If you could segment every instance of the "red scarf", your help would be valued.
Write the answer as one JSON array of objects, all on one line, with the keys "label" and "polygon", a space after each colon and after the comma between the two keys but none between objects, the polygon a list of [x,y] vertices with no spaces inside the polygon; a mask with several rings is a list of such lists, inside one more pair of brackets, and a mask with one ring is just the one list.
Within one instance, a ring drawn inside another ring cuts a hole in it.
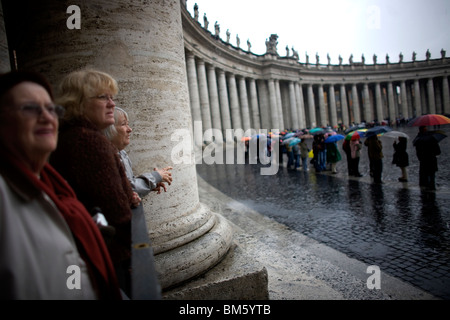
[{"label": "red scarf", "polygon": [[15,178],[19,178],[21,182],[27,185],[26,189],[33,192],[33,194],[39,194],[39,191],[44,191],[51,199],[55,204],[68,225],[76,241],[79,253],[87,265],[89,270],[93,276],[94,285],[97,289],[100,299],[121,299],[121,296],[116,275],[109,253],[102,236],[98,228],[82,203],[78,200],[74,191],[66,181],[51,165],[47,163],[41,172],[41,180],[36,177],[28,168],[21,163],[6,155],[7,163],[0,161],[3,167],[6,163],[6,166],[15,171]]}]

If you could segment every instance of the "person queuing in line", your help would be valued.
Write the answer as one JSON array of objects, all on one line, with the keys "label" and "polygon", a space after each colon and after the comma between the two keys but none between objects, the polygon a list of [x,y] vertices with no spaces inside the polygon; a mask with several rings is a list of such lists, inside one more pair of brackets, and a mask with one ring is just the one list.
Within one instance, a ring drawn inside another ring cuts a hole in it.
[{"label": "person queuing in line", "polygon": [[359,171],[360,153],[362,146],[360,139],[355,139],[357,140],[352,140],[349,142],[350,150],[350,163],[352,175],[356,177],[362,177],[362,176]]},{"label": "person queuing in line", "polygon": [[332,174],[336,174],[337,172],[336,165],[337,167],[337,162],[341,161],[342,157],[338,149],[337,144],[336,142],[333,142],[329,143],[325,143],[326,147],[326,151],[327,163],[331,163],[331,170]]},{"label": "person queuing in line", "polygon": [[152,191],[156,191],[158,194],[161,193],[161,189],[167,191],[165,183],[172,184],[172,175],[171,171],[173,168],[169,166],[162,169],[154,168],[154,172],[145,173],[135,176],[132,169],[132,165],[128,155],[124,148],[130,144],[130,135],[132,130],[129,124],[129,118],[126,111],[116,106],[114,112],[115,123],[107,127],[104,131],[105,134],[108,138],[119,151],[119,155],[124,166],[127,177],[129,180],[133,189],[141,198],[147,195]]},{"label": "person queuing in line", "polygon": [[383,160],[382,143],[378,138],[376,134],[374,134],[366,138],[364,145],[368,147],[368,155],[370,168],[373,178],[373,182],[378,184],[382,182],[382,173],[383,167],[382,158]]},{"label": "person queuing in line", "polygon": [[346,155],[347,165],[348,176],[353,176],[354,174],[353,170],[351,152],[350,143],[351,142],[346,139],[345,139],[342,144],[342,148]]},{"label": "person queuing in line", "polygon": [[294,166],[295,170],[299,171],[300,170],[301,158],[301,152],[300,147],[299,145],[301,141],[300,141],[292,146],[292,150],[294,158]]},{"label": "person queuing in line", "polygon": [[50,162],[70,184],[81,201],[89,211],[98,207],[106,218],[107,222],[116,232],[112,235],[104,234],[120,285],[125,294],[129,297],[131,289],[131,208],[139,204],[140,198],[134,194],[116,149],[101,131],[114,123],[114,95],[118,93],[117,81],[108,74],[95,70],[79,70],[68,74],[62,81],[59,96],[56,101],[66,108],[66,112],[60,128],[58,147],[50,158]]},{"label": "person queuing in line", "polygon": [[325,139],[323,134],[318,134],[314,136],[313,143],[313,150],[314,156],[313,160],[316,172],[326,171],[326,147],[324,141]]},{"label": "person queuing in line", "polygon": [[413,145],[416,149],[416,154],[418,159],[420,163],[419,168],[419,185],[423,188],[429,190],[435,190],[435,174],[438,170],[437,160],[437,156],[441,154],[440,147],[436,139],[428,135],[427,128],[426,126],[420,126],[419,131],[417,135],[413,141]]},{"label": "person queuing in line", "polygon": [[305,171],[305,172],[309,170],[308,167],[309,153],[310,149],[308,148],[307,141],[306,139],[301,139],[301,141],[299,145],[303,171]]},{"label": "person queuing in line", "polygon": [[406,182],[408,181],[408,177],[407,168],[409,165],[409,157],[407,151],[407,138],[405,137],[398,137],[398,144],[395,140],[393,144],[394,151],[392,164],[394,164],[400,168],[401,170],[402,176],[397,179],[401,182]]},{"label": "person queuing in line", "polygon": [[[109,253],[98,227],[69,184],[48,162],[48,156],[57,148],[58,138],[59,118],[63,113],[64,109],[53,102],[53,93],[51,87],[42,75],[26,71],[14,72],[0,75],[0,144],[2,151],[0,164],[0,299],[33,299],[121,299],[118,282]],[[71,281],[71,275],[78,275]]]}]

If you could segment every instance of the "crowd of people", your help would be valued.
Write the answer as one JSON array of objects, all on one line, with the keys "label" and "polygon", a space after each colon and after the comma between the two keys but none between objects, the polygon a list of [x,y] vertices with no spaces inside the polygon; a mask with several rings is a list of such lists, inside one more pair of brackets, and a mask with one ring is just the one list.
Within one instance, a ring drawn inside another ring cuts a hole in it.
[{"label": "crowd of people", "polygon": [[[329,126],[311,134],[309,129],[290,131],[286,130],[278,134],[268,134],[267,148],[263,152],[270,156],[275,142],[279,148],[278,163],[282,166],[285,155],[287,159],[287,168],[300,171],[309,171],[309,164],[313,166],[315,172],[329,171],[333,174],[337,174],[337,163],[344,159],[336,141],[326,141],[331,136],[342,132],[342,150],[346,158],[348,176],[362,177],[359,168],[362,148],[366,146],[369,162],[369,171],[374,183],[379,184],[383,183],[382,179],[383,167],[383,145],[377,134],[366,135],[362,129],[367,127],[361,125],[355,125],[349,129],[341,127],[334,131]],[[418,133],[412,143],[415,148],[417,158],[420,162],[419,173],[419,186],[427,190],[436,190],[435,175],[438,169],[437,156],[441,153],[438,140],[433,137],[435,131],[428,131],[426,126],[420,126]],[[398,178],[398,182],[408,182],[408,167],[410,162],[407,150],[408,139],[400,134],[392,144],[393,153],[392,163],[400,169],[402,175]],[[360,136],[356,138],[347,136],[353,132],[360,132]],[[247,153],[251,144],[247,139],[246,144]],[[368,128],[374,128],[378,126],[374,124]],[[398,122],[399,126],[407,122]],[[364,137],[364,143],[359,137]]]},{"label": "crowd of people", "polygon": [[108,74],[95,70],[83,70],[70,73],[62,81],[58,95],[54,96],[53,90],[48,81],[38,73],[23,71],[14,71],[0,75],[0,142],[3,152],[0,162],[0,284],[0,299],[129,299],[131,294],[131,212],[151,190],[159,193],[172,183],[171,166],[135,176],[131,168],[131,163],[124,149],[130,142],[130,129],[127,112],[115,106],[114,97],[119,91],[117,81]]}]

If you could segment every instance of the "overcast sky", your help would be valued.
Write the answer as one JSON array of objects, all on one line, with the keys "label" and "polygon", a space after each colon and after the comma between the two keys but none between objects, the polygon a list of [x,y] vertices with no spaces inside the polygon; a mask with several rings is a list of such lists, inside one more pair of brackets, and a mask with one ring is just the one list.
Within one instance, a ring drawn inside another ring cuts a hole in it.
[{"label": "overcast sky", "polygon": [[413,50],[417,53],[416,60],[424,60],[428,48],[432,59],[441,57],[441,48],[447,51],[446,57],[450,57],[450,0],[275,0],[187,0],[187,9],[194,16],[194,4],[197,3],[199,8],[199,21],[202,25],[205,12],[209,23],[208,30],[214,34],[214,25],[216,21],[220,26],[220,37],[225,41],[227,28],[231,34],[230,43],[236,47],[236,34],[240,40],[240,48],[248,51],[247,40],[251,42],[251,51],[256,54],[264,54],[266,50],[265,41],[273,34],[278,34],[278,44],[277,48],[279,56],[286,56],[286,45],[292,54],[292,46],[299,54],[300,62],[306,62],[305,54],[309,54],[309,63],[316,63],[316,53],[320,56],[320,64],[327,64],[327,54],[330,54],[331,64],[338,64],[340,54],[344,64],[348,64],[349,56],[353,54],[353,62],[360,62],[363,53],[367,64],[373,64],[373,55],[377,54],[377,63],[385,63],[387,53],[391,62],[398,62],[400,53],[404,55],[403,61],[411,61]]}]

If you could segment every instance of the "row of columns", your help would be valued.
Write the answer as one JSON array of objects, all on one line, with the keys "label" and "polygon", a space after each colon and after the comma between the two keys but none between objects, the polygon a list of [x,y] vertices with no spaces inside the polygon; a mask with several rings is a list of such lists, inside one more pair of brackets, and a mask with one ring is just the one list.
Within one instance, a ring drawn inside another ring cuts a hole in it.
[{"label": "row of columns", "polygon": [[[186,54],[188,82],[193,121],[202,121],[203,130],[216,129],[224,133],[226,129],[242,129],[246,132],[250,129],[280,130],[310,128],[318,126],[331,126],[336,127],[341,124],[348,126],[355,123],[390,120],[392,124],[398,117],[407,119],[426,113],[450,113],[449,85],[447,76],[436,78],[367,83],[342,83],[338,84],[310,83],[289,80],[248,78],[216,67],[196,57],[189,50]],[[199,134],[195,141],[197,145],[204,142]]]}]

